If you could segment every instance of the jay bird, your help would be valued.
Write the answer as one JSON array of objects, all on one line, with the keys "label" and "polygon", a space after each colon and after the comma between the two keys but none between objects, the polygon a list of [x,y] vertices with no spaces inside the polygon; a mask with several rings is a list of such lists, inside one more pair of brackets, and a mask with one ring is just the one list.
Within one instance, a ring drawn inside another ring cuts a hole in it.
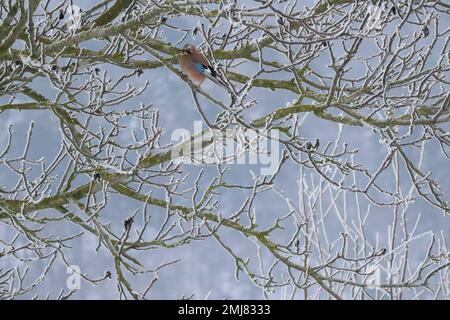
[{"label": "jay bird", "polygon": [[207,78],[229,91],[228,87],[218,79],[218,76],[216,72],[202,53],[197,50],[192,44],[187,44],[182,48],[182,53],[179,58],[179,63],[182,70],[187,76],[195,85],[200,86],[204,81]]}]

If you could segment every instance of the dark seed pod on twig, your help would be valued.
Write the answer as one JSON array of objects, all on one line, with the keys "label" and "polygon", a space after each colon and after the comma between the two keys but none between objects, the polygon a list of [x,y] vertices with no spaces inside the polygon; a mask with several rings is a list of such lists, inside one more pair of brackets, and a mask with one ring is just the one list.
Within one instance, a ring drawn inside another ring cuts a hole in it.
[{"label": "dark seed pod on twig", "polygon": [[429,28],[425,25],[424,27],[423,25],[422,31],[422,35],[424,38],[428,37],[429,33]]},{"label": "dark seed pod on twig", "polygon": [[124,220],[124,228],[127,230],[129,230],[131,227],[133,223],[133,219],[134,218],[130,217]]},{"label": "dark seed pod on twig", "polygon": [[93,179],[95,181],[100,181],[101,177],[100,173],[96,172],[95,174],[94,172]]},{"label": "dark seed pod on twig", "polygon": [[397,9],[394,4],[391,8],[390,13],[392,15],[397,15]]}]

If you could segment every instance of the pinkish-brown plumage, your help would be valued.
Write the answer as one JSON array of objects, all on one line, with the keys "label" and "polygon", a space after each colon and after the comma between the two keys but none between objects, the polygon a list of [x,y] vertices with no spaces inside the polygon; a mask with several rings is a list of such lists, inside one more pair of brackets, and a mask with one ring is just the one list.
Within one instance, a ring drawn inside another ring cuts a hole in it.
[{"label": "pinkish-brown plumage", "polygon": [[184,46],[182,55],[180,57],[179,62],[181,67],[183,71],[194,84],[199,86],[207,78],[201,71],[209,67],[209,63],[207,59],[203,55],[202,53],[198,52],[196,48],[192,45],[188,44]]},{"label": "pinkish-brown plumage", "polygon": [[210,80],[228,90],[230,89],[220,81],[216,72],[209,63],[203,54],[197,50],[194,46],[190,44],[186,44],[183,48],[183,53],[180,55],[179,62],[182,70],[195,85],[200,86],[206,78],[209,78]]}]

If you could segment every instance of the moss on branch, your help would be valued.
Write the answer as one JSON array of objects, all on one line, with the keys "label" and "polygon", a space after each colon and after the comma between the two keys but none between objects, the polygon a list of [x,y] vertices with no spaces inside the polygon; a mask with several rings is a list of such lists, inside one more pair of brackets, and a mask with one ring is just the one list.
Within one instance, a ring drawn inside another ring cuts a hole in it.
[{"label": "moss on branch", "polygon": [[111,7],[100,15],[95,21],[95,25],[99,26],[103,26],[111,22],[112,21],[124,10],[134,1],[132,0],[117,0]]}]

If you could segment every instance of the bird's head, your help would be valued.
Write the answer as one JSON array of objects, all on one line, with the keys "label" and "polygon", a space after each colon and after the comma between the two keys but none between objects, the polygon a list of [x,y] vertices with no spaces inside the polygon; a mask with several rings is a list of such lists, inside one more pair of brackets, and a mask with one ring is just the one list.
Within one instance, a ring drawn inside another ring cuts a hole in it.
[{"label": "bird's head", "polygon": [[196,53],[197,51],[195,47],[191,44],[187,44],[183,47],[182,51],[185,53],[192,54],[192,53]]}]

